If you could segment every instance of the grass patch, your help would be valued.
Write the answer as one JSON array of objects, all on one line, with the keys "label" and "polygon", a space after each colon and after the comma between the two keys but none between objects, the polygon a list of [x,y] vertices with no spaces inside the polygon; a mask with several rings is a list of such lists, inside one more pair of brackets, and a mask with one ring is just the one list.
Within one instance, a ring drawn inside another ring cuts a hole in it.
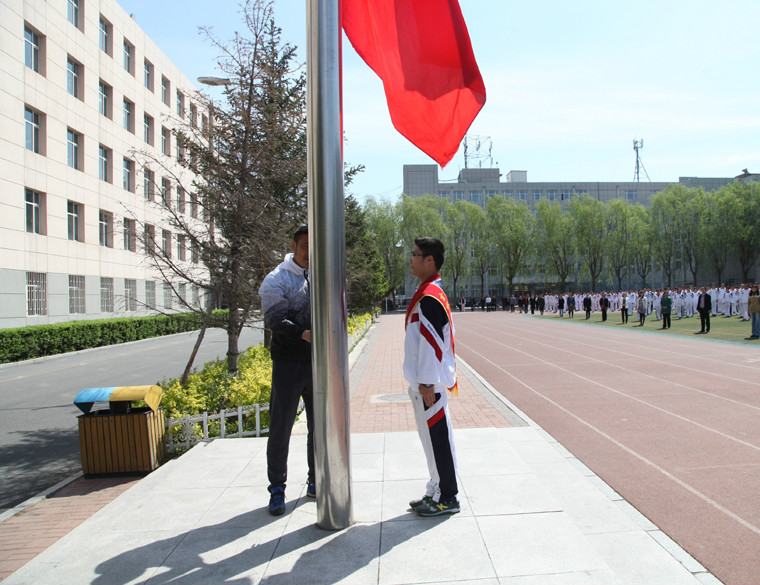
[{"label": "grass patch", "polygon": [[[695,335],[700,329],[700,320],[698,315],[688,318],[678,319],[672,316],[670,329],[662,330],[662,321],[657,320],[654,313],[647,316],[643,327],[638,327],[638,313],[629,316],[628,324],[622,324],[620,312],[608,313],[608,318],[606,322],[601,322],[601,312],[593,312],[589,320],[585,320],[585,311],[576,311],[573,319],[568,318],[566,314],[560,319],[564,322],[628,330],[635,332],[647,331],[661,335],[672,335],[690,337],[698,339],[709,339],[727,341],[760,346],[760,340],[745,340],[751,333],[751,326],[750,321],[743,321],[737,317],[727,318],[721,315],[711,317],[710,333],[703,335]],[[560,320],[559,314],[545,313],[542,317],[536,313],[535,317],[551,320]]]}]

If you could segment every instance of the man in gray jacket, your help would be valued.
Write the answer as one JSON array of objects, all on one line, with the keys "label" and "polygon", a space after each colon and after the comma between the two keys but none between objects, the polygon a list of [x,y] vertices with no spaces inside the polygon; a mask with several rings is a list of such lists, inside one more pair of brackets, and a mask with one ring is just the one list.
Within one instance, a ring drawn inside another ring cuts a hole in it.
[{"label": "man in gray jacket", "polygon": [[259,290],[261,296],[265,327],[272,332],[270,349],[273,363],[271,396],[270,401],[270,427],[267,445],[267,458],[270,499],[268,509],[271,514],[277,516],[285,512],[285,490],[287,478],[287,462],[290,438],[300,398],[303,398],[306,410],[308,434],[307,441],[308,481],[307,496],[316,497],[314,466],[313,421],[313,391],[311,353],[311,310],[310,303],[308,227],[303,226],[295,232],[291,246],[292,250],[281,264],[266,276]]}]

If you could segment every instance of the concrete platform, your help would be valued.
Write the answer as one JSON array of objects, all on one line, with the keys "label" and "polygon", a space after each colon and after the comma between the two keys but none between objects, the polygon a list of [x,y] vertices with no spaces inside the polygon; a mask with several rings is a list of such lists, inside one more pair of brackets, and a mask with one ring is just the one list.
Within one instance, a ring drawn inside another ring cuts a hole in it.
[{"label": "concrete platform", "polygon": [[316,528],[316,501],[305,498],[306,439],[302,434],[292,437],[287,513],[277,519],[267,513],[265,439],[225,439],[202,444],[144,478],[5,580],[2,585],[171,583],[176,584],[375,583],[384,585],[427,583],[551,585],[695,585],[719,581],[532,422],[523,427],[456,429],[462,513],[442,518],[420,518],[408,508],[408,501],[422,495],[426,478],[424,456],[415,432],[359,433],[351,436],[354,526],[334,533]]}]

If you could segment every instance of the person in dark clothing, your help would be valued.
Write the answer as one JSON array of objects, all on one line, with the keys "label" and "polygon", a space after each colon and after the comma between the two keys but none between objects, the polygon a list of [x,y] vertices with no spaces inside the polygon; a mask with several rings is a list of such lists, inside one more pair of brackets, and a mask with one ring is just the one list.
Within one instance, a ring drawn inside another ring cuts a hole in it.
[{"label": "person in dark clothing", "polygon": [[591,298],[588,294],[584,297],[583,301],[583,305],[585,312],[586,317],[585,315],[586,320],[590,319],[591,314],[591,310],[592,304]]},{"label": "person in dark clothing", "polygon": [[303,398],[307,417],[307,459],[308,465],[307,496],[316,497],[314,465],[313,418],[313,389],[311,355],[311,309],[310,302],[308,228],[304,226],[295,232],[291,246],[292,251],[278,267],[267,275],[258,291],[261,296],[265,328],[271,331],[272,381],[270,404],[270,426],[267,444],[267,463],[270,498],[268,509],[271,514],[276,516],[285,513],[285,490],[287,478],[287,466],[290,438],[300,399]]},{"label": "person in dark clothing", "polygon": [[700,315],[700,322],[701,330],[697,333],[704,334],[709,333],[710,329],[710,316],[712,308],[711,295],[706,292],[703,286],[700,290],[700,295],[697,304],[697,308]]},{"label": "person in dark clothing", "polygon": [[607,319],[607,313],[609,309],[610,305],[610,301],[609,300],[604,292],[602,292],[601,297],[599,303],[602,316],[602,322],[605,322]]}]

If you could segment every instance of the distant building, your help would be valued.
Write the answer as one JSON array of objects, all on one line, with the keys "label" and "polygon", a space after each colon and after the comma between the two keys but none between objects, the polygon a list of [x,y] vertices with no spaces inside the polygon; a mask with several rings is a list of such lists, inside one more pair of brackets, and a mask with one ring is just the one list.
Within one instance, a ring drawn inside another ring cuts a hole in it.
[{"label": "distant building", "polygon": [[[25,0],[0,4],[0,19],[4,30],[0,66],[5,77],[0,92],[3,131],[0,140],[0,328],[81,319],[150,314],[154,306],[166,311],[179,309],[176,296],[151,269],[140,235],[147,229],[158,245],[174,251],[175,258],[193,260],[184,240],[166,228],[166,213],[156,201],[191,217],[199,212],[195,197],[179,188],[171,176],[179,170],[175,158],[181,154],[170,131],[180,118],[202,125],[209,120],[194,101],[195,88],[114,0],[49,2]],[[162,165],[142,167],[140,152],[162,158]],[[192,302],[198,302],[198,291],[178,286],[178,293]]]},{"label": "distant building", "polygon": [[[503,182],[499,168],[487,168],[461,169],[457,182],[439,182],[438,177],[438,165],[404,165],[403,172],[404,193],[411,196],[419,196],[427,194],[443,197],[452,202],[463,200],[473,202],[483,206],[489,197],[500,195],[520,201],[525,201],[531,209],[542,199],[565,201],[584,193],[603,202],[615,199],[624,199],[647,206],[653,194],[663,190],[671,183],[667,182],[528,182],[527,171],[510,171]],[[733,178],[709,178],[681,177],[678,182],[689,188],[702,187],[707,191],[715,190],[733,181]]]}]

